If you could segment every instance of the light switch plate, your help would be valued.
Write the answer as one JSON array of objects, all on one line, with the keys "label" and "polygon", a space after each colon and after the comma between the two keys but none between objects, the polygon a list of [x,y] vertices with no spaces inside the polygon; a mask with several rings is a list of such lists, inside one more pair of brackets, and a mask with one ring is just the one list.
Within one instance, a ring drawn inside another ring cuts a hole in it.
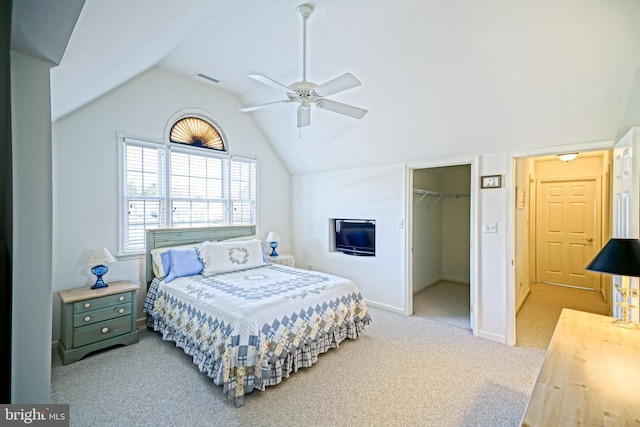
[{"label": "light switch plate", "polygon": [[497,223],[493,222],[485,222],[483,225],[483,229],[484,233],[497,233]]}]

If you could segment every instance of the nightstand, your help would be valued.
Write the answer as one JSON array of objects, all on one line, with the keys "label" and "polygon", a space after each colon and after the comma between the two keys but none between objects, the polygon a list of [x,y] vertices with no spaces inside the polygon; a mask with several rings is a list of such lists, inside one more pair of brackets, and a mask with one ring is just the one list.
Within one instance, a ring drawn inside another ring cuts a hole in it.
[{"label": "nightstand", "polygon": [[116,345],[126,345],[138,342],[138,333],[136,324],[137,302],[136,295],[140,286],[128,281],[109,283],[107,288],[93,289],[86,287],[58,292],[61,302],[61,334],[58,344],[58,351],[64,365],[77,361],[94,351]]},{"label": "nightstand", "polygon": [[271,263],[288,266],[293,267],[295,267],[295,259],[293,255],[279,255],[275,257],[273,257],[269,256],[268,258]]}]

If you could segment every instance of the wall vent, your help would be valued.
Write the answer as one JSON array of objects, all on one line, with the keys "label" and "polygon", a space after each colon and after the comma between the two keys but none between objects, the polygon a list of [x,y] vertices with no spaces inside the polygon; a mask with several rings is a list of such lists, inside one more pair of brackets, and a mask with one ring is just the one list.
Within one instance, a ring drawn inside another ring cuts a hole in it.
[{"label": "wall vent", "polygon": [[210,76],[204,74],[199,72],[195,73],[195,77],[196,76],[206,80],[210,81],[214,83],[219,83],[219,80]]}]

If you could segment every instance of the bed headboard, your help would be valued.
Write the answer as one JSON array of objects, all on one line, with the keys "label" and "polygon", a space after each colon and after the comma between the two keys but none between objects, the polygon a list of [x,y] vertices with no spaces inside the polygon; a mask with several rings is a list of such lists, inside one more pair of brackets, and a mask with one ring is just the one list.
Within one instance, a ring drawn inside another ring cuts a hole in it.
[{"label": "bed headboard", "polygon": [[234,225],[232,226],[202,227],[194,228],[167,228],[146,230],[146,280],[148,285],[153,279],[153,272],[152,265],[151,250],[164,247],[184,245],[206,241],[218,241],[240,237],[246,237],[256,235],[256,225]]}]

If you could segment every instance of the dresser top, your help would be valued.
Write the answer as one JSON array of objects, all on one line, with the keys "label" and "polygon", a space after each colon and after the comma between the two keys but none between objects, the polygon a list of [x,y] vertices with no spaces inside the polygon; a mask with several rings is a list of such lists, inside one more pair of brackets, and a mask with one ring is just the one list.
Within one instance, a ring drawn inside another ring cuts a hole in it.
[{"label": "dresser top", "polygon": [[71,303],[83,300],[106,296],[126,292],[139,290],[140,285],[134,283],[129,281],[116,282],[108,283],[108,287],[96,289],[91,289],[91,286],[61,291],[57,292],[62,302],[63,303]]},{"label": "dresser top", "polygon": [[577,425],[637,425],[640,415],[638,396],[640,392],[640,370],[637,357],[640,353],[640,330],[626,329],[615,325],[613,318],[564,308],[558,322],[522,421],[522,426]]}]

